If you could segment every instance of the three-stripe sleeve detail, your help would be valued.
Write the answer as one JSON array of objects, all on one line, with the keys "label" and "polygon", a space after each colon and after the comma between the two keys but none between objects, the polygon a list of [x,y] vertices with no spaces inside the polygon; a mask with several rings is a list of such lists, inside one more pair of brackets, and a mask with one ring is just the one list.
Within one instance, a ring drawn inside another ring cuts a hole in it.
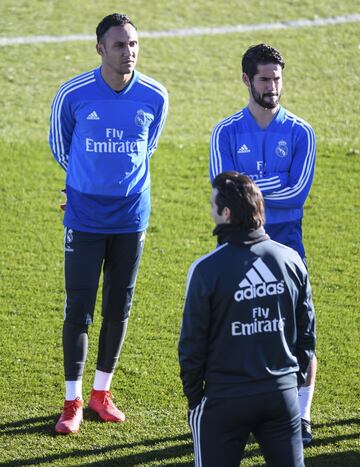
[{"label": "three-stripe sleeve detail", "polygon": [[273,176],[275,177],[270,177],[266,179],[262,180],[256,180],[256,184],[258,185],[261,190],[274,190],[281,187],[281,183],[279,177],[277,176]]},{"label": "three-stripe sleeve detail", "polygon": [[50,143],[55,157],[61,166],[66,170],[68,163],[68,154],[65,148],[64,137],[61,119],[62,107],[66,96],[77,89],[92,83],[95,82],[94,70],[76,77],[61,86],[53,101],[50,126],[51,126],[51,139]]},{"label": "three-stripe sleeve detail", "polygon": [[218,124],[214,128],[211,136],[210,149],[210,173],[211,179],[215,178],[219,173],[222,173],[222,160],[221,153],[219,145],[219,140],[221,131],[226,127],[230,125],[234,122],[239,121],[244,117],[243,112],[244,111],[240,111],[223,120]]}]

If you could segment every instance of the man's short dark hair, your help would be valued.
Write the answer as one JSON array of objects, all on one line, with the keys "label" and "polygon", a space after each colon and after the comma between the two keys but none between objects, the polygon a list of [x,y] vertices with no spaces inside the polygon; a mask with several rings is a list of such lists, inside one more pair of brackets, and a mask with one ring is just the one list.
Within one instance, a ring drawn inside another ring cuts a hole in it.
[{"label": "man's short dark hair", "polygon": [[136,30],[136,26],[134,24],[126,14],[114,13],[103,18],[101,22],[98,25],[96,29],[97,43],[100,43],[102,39],[105,34],[111,27],[116,26],[123,26],[126,24],[131,24]]},{"label": "man's short dark hair", "polygon": [[242,70],[244,74],[245,72],[251,81],[256,73],[257,73],[259,64],[268,64],[270,63],[280,65],[283,70],[285,66],[285,62],[283,58],[278,50],[265,43],[262,43],[257,45],[251,46],[244,54],[242,58]]},{"label": "man's short dark hair", "polygon": [[265,221],[264,206],[263,198],[260,190],[250,177],[246,176],[234,171],[224,172],[216,176],[212,183],[213,188],[219,190],[215,200],[219,214],[221,215],[225,207],[229,207],[231,214],[230,219],[230,223],[237,226],[246,231],[259,228],[264,225]]}]

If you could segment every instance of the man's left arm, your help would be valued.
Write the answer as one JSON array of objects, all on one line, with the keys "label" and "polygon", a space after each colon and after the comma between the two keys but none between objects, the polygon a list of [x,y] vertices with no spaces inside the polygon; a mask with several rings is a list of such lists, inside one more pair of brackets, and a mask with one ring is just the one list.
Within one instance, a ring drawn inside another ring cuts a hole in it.
[{"label": "man's left arm", "polygon": [[307,272],[304,272],[305,276],[305,280],[302,288],[300,291],[296,312],[297,339],[295,351],[295,354],[297,358],[300,369],[298,373],[298,385],[300,386],[305,382],[307,369],[311,359],[315,351],[316,338],[315,331],[315,315],[310,284]]},{"label": "man's left arm", "polygon": [[207,344],[208,330],[210,318],[210,310],[209,299],[205,285],[198,270],[189,271],[187,288],[184,308],[182,325],[178,349],[179,353],[180,375],[182,381],[184,393],[188,400],[189,408],[192,409],[201,401],[203,394],[204,375],[205,371],[207,356]]},{"label": "man's left arm", "polygon": [[[312,184],[314,173],[316,153],[316,141],[313,129],[308,125],[304,125],[299,127],[295,143],[294,152],[292,156],[292,161],[289,173],[285,174],[276,174],[271,174],[256,181],[263,194],[267,207],[290,208],[302,208],[310,190]],[[274,182],[276,176],[279,176],[279,181],[280,187],[276,188]]]},{"label": "man's left arm", "polygon": [[150,158],[157,148],[158,142],[162,131],[164,126],[168,111],[168,94],[165,88],[160,88],[162,89],[161,96],[161,105],[160,105],[153,121],[149,128],[147,154]]}]

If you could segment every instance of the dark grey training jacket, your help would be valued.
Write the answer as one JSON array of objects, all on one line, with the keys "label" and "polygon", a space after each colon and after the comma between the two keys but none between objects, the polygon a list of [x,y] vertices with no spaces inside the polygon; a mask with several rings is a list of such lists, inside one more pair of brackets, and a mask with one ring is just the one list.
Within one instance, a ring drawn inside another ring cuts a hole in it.
[{"label": "dark grey training jacket", "polygon": [[219,247],[194,262],[189,270],[179,348],[180,373],[184,390],[191,408],[201,401],[203,395],[219,397],[248,395],[288,389],[304,383],[308,365],[315,348],[315,318],[307,270],[299,255],[293,250],[269,239],[263,228],[246,233],[230,225],[223,225],[214,230],[219,236]]}]

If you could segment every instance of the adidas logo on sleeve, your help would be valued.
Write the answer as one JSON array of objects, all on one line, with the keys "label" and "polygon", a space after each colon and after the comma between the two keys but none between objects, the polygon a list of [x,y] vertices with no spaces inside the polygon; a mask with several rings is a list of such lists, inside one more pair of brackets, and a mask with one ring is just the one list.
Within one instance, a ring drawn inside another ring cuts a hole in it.
[{"label": "adidas logo on sleeve", "polygon": [[284,280],[278,281],[271,271],[261,258],[258,258],[253,264],[249,271],[246,273],[245,277],[239,284],[239,290],[235,291],[234,297],[235,301],[240,302],[244,300],[249,300],[255,298],[259,298],[267,296],[284,294],[285,289],[284,284]]}]

